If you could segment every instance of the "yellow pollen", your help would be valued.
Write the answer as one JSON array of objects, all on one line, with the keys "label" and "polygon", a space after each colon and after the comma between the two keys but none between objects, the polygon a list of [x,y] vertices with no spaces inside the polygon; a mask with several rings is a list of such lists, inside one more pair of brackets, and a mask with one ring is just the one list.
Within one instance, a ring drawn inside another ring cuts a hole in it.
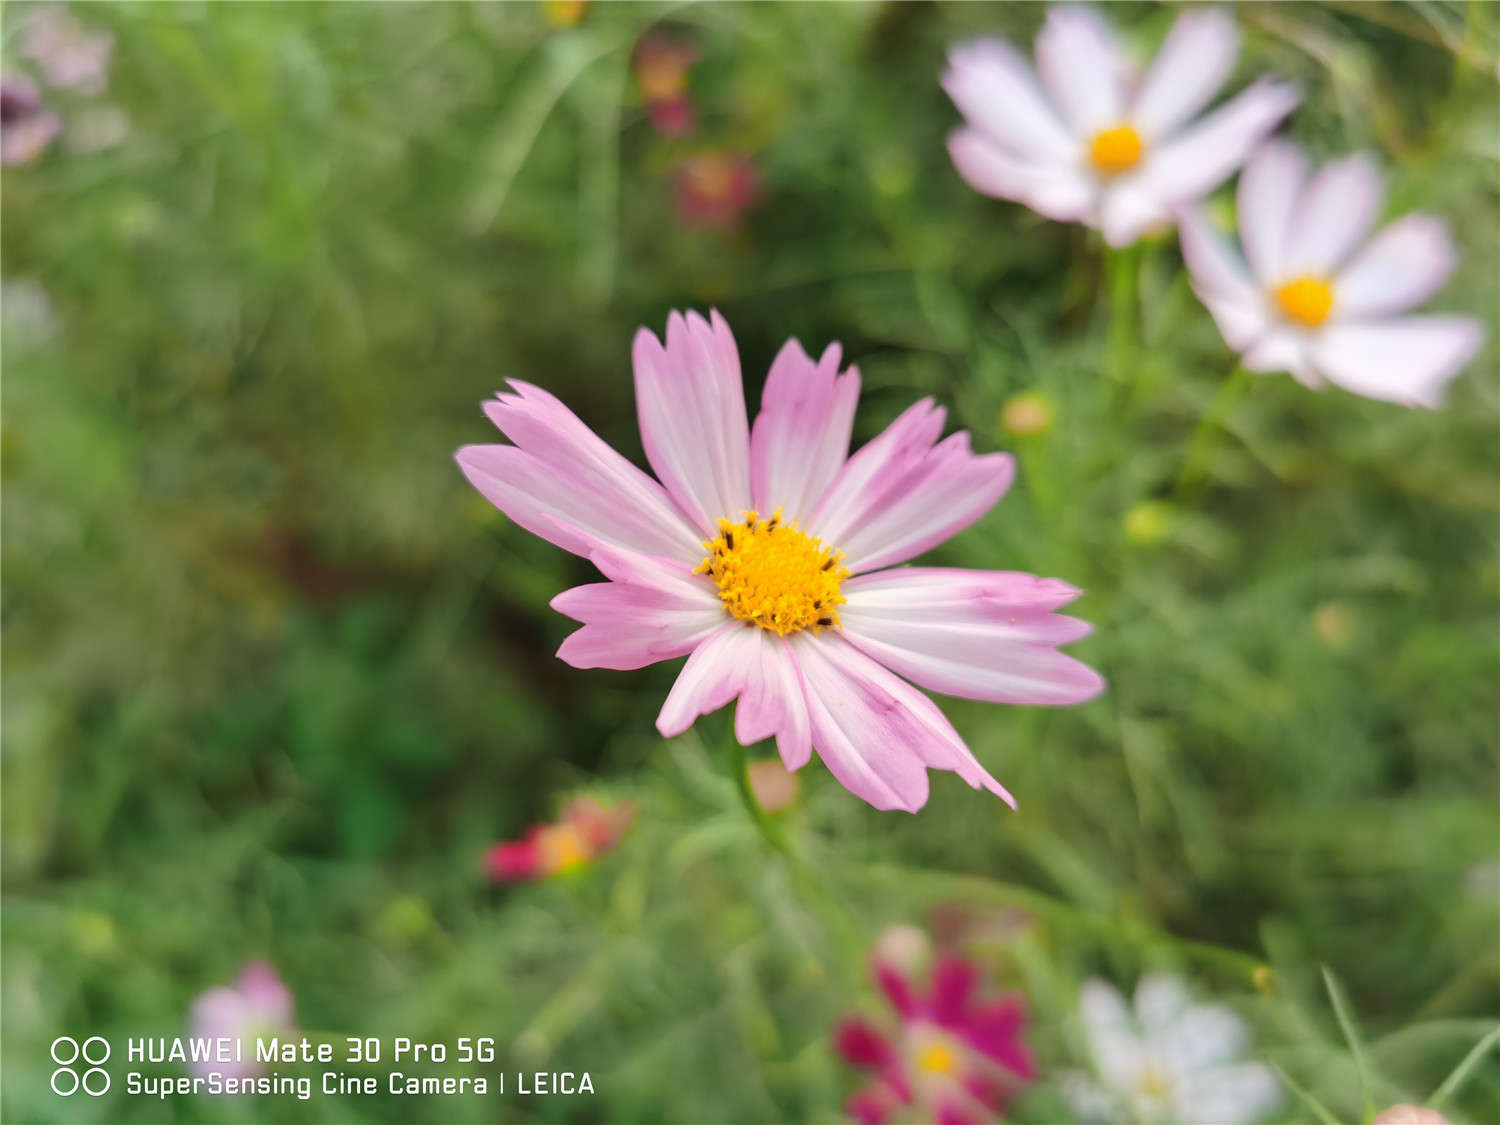
[{"label": "yellow pollen", "polygon": [[1099,131],[1093,138],[1090,148],[1090,159],[1096,169],[1105,175],[1114,175],[1127,171],[1139,162],[1143,153],[1143,142],[1138,132],[1128,124]]},{"label": "yellow pollen", "polygon": [[1137,1076],[1135,1084],[1138,1090],[1143,1096],[1154,1099],[1161,1099],[1167,1097],[1171,1091],[1171,1083],[1169,1078],[1154,1066],[1147,1065]]},{"label": "yellow pollen", "polygon": [[814,632],[840,625],[836,607],[844,602],[839,583],[851,574],[842,564],[843,555],[782,520],[780,509],[768,520],[761,520],[755,511],[745,512],[743,523],[718,520],[719,536],[702,544],[710,552],[694,572],[708,574],[716,583],[721,601],[731,616],[785,636],[810,627]]},{"label": "yellow pollen", "polygon": [[1333,292],[1331,284],[1323,278],[1307,275],[1294,279],[1274,289],[1274,296],[1283,313],[1287,318],[1309,327],[1318,327],[1329,317],[1333,303]]},{"label": "yellow pollen", "polygon": [[544,847],[552,873],[561,873],[573,870],[581,866],[591,858],[591,853],[588,843],[578,831],[570,826],[563,825],[555,827],[546,834]]},{"label": "yellow pollen", "polygon": [[917,1055],[917,1066],[927,1072],[945,1075],[953,1073],[957,1063],[956,1055],[949,1047],[941,1043],[934,1043],[924,1047]]}]

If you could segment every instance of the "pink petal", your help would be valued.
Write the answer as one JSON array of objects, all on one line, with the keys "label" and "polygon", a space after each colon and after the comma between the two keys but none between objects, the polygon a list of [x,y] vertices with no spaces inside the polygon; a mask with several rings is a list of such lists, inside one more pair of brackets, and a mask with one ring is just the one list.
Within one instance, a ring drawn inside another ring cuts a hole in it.
[{"label": "pink petal", "polygon": [[[586,555],[591,549],[590,537],[644,552],[696,563],[702,556],[700,537],[660,486],[614,451],[553,396],[526,383],[514,382],[515,393],[504,393],[485,405],[487,415],[516,445],[471,445],[458,450],[457,461],[472,484],[517,524],[567,550]],[[558,518],[574,526],[575,531],[558,526]]]},{"label": "pink petal", "polygon": [[1045,98],[1029,63],[1011,44],[998,39],[983,39],[954,46],[949,53],[949,65],[940,83],[971,126],[979,130],[1008,153],[1054,164],[1075,161],[1080,151],[1079,141],[1065,128]]},{"label": "pink petal", "polygon": [[961,958],[948,955],[939,957],[933,971],[932,993],[931,1004],[934,1019],[944,1028],[957,1029],[963,1022],[966,1006],[978,980],[978,972],[974,965]]},{"label": "pink petal", "polygon": [[978,762],[932,700],[851,645],[842,634],[826,634],[793,645],[805,686],[815,748],[844,787],[878,807],[901,807],[913,811],[925,801],[927,790],[926,767],[954,771],[971,787],[987,789],[1014,807],[1014,799]]},{"label": "pink petal", "polygon": [[797,770],[807,763],[811,754],[811,730],[801,675],[786,639],[757,628],[759,634],[757,652],[747,660],[746,681],[736,709],[735,734],[741,745],[749,746],[775,734],[784,766],[789,770]]},{"label": "pink petal", "polygon": [[1039,76],[1054,105],[1059,107],[1075,135],[1084,137],[1119,124],[1123,115],[1125,65],[1123,53],[1110,26],[1094,12],[1084,7],[1050,7],[1045,24],[1036,39],[1035,54]]},{"label": "pink petal", "polygon": [[689,607],[658,590],[609,582],[575,587],[555,597],[551,607],[584,623],[584,627],[569,635],[558,649],[557,657],[574,668],[632,670],[688,654],[726,621],[719,605]]},{"label": "pink petal", "polygon": [[514,393],[501,393],[484,405],[487,416],[514,444],[546,465],[548,473],[579,494],[605,498],[596,511],[613,539],[646,553],[696,562],[702,555],[699,537],[662,486],[605,443],[553,395],[540,388],[518,380],[509,381]]},{"label": "pink petal", "polygon": [[537,833],[533,831],[525,839],[515,842],[502,842],[491,847],[486,855],[486,865],[491,878],[498,882],[515,882],[533,879],[540,873],[541,858],[535,839]]},{"label": "pink petal", "polygon": [[906,411],[848,461],[809,521],[808,531],[846,554],[846,564],[856,573],[902,562],[950,537],[984,514],[1008,489],[1014,470],[1013,460],[1006,454],[976,456],[970,451],[967,434],[960,431],[934,446],[943,423],[943,412],[924,399]]},{"label": "pink petal", "polygon": [[1172,206],[1166,199],[1142,190],[1142,181],[1138,178],[1126,178],[1117,183],[1108,185],[1101,192],[1098,223],[1106,241],[1110,246],[1118,248],[1132,244],[1151,228],[1168,223],[1172,216]]},{"label": "pink petal", "polygon": [[846,460],[860,385],[858,370],[852,367],[839,376],[841,348],[831,344],[815,364],[796,340],[788,340],[772,363],[762,395],[762,408],[751,431],[750,454],[753,501],[757,510],[768,515],[780,507],[787,523],[804,521]]},{"label": "pink petal", "polygon": [[1240,232],[1246,255],[1255,277],[1263,287],[1278,283],[1286,278],[1286,254],[1293,216],[1307,177],[1307,163],[1300,149],[1289,141],[1271,140],[1262,145],[1246,164],[1237,188],[1237,209]]},{"label": "pink petal", "polygon": [[1179,231],[1183,256],[1192,276],[1195,291],[1209,310],[1229,347],[1236,352],[1245,350],[1266,332],[1272,321],[1264,290],[1252,281],[1244,265],[1225,240],[1209,227],[1196,207],[1188,207],[1179,211]]},{"label": "pink petal", "polygon": [[236,986],[248,1009],[260,1020],[272,1027],[290,1026],[293,1015],[293,999],[292,994],[269,963],[259,960],[250,962],[242,971]]},{"label": "pink petal", "polygon": [[926,767],[952,771],[973,788],[983,788],[995,794],[1013,808],[1017,806],[1013,797],[977,760],[936,704],[928,697],[877,661],[869,658],[851,643],[855,638],[849,637],[829,646],[837,658],[854,674],[866,681],[885,707],[897,707],[910,725],[907,737],[908,748]]},{"label": "pink petal", "polygon": [[895,1050],[882,1033],[867,1021],[856,1018],[847,1018],[836,1025],[834,1036],[834,1049],[851,1065],[868,1069],[883,1070],[896,1062]]},{"label": "pink petal", "polygon": [[893,1111],[903,1104],[903,1099],[899,1098],[888,1082],[879,1081],[852,1095],[846,1104],[845,1108],[850,1117],[861,1125],[885,1125]]},{"label": "pink petal", "polygon": [[814,747],[841,785],[877,808],[916,811],[926,802],[928,791],[926,768],[913,746],[928,738],[911,715],[864,673],[865,668],[850,658],[850,649],[831,633],[814,638],[801,634],[793,648],[804,679]]},{"label": "pink petal", "polygon": [[1233,18],[1221,11],[1189,10],[1180,14],[1141,82],[1128,116],[1148,141],[1162,137],[1201,110],[1227,80],[1238,51],[1239,37]]},{"label": "pink petal", "polygon": [[844,596],[864,614],[903,618],[911,616],[913,605],[921,605],[923,614],[951,614],[966,619],[997,620],[1049,612],[1077,598],[1083,592],[1060,579],[1042,578],[1027,573],[932,567],[903,567],[858,576],[843,583]]},{"label": "pink petal", "polygon": [[1243,353],[1241,361],[1246,370],[1258,373],[1286,371],[1305,385],[1312,387],[1320,386],[1322,381],[1313,369],[1308,354],[1306,337],[1302,333],[1282,328],[1275,327]]},{"label": "pink petal", "polygon": [[920,686],[940,693],[999,702],[1055,705],[1080,702],[1101,692],[1104,682],[1092,669],[1051,647],[1087,634],[1088,625],[1066,616],[1046,613],[1018,614],[1010,617],[982,616],[967,618],[951,604],[940,602],[930,611],[921,603],[912,603],[907,617],[862,610],[858,586],[840,614],[848,641],[882,664]]},{"label": "pink petal", "polygon": [[674,737],[686,731],[700,715],[709,713],[725,705],[738,694],[745,682],[747,659],[758,639],[753,634],[760,631],[756,626],[738,621],[730,621],[711,634],[693,651],[664,702],[656,723],[657,728],[664,737]]},{"label": "pink petal", "polygon": [[1372,158],[1361,153],[1327,163],[1308,183],[1295,209],[1288,238],[1284,275],[1288,278],[1304,275],[1326,276],[1335,272],[1370,230],[1378,214],[1384,195],[1380,174]]},{"label": "pink petal", "polygon": [[1472,359],[1484,337],[1479,323],[1471,318],[1451,316],[1415,316],[1370,323],[1332,323],[1319,332],[1311,347],[1313,360],[1326,379],[1358,395],[1410,406],[1440,407],[1447,383]]},{"label": "pink petal", "polygon": [[676,502],[706,536],[713,536],[717,518],[735,518],[750,505],[748,433],[738,352],[728,326],[715,310],[706,322],[697,312],[670,314],[665,347],[645,328],[636,333],[633,352],[638,412],[644,448],[650,464]]},{"label": "pink petal", "polygon": [[935,1125],[983,1125],[981,1119],[973,1113],[971,1109],[962,1105],[951,1097],[940,1098],[935,1106],[933,1120]]},{"label": "pink petal", "polygon": [[976,1050],[1022,1079],[1029,1081],[1037,1075],[1034,1057],[1019,1037],[1026,1023],[1025,1007],[1016,999],[1006,999],[985,1006],[971,1014],[964,1035],[966,1042]]},{"label": "pink petal", "polygon": [[1262,79],[1170,140],[1147,152],[1140,172],[1132,177],[1143,193],[1173,206],[1201,198],[1224,180],[1243,163],[1250,152],[1296,105],[1300,97],[1292,86],[1269,79]]},{"label": "pink petal", "polygon": [[882,962],[874,962],[871,967],[871,973],[877,986],[886,994],[888,1000],[897,1014],[904,1020],[910,1020],[918,1011],[918,1001],[910,982],[897,968]]},{"label": "pink petal", "polygon": [[892,478],[901,477],[928,455],[941,433],[946,413],[929,398],[924,398],[907,409],[880,434],[860,448],[846,463],[818,504],[804,530],[836,547],[878,505]]},{"label": "pink petal", "polygon": [[950,134],[947,144],[950,155],[962,178],[979,192],[994,197],[1023,203],[1040,214],[1056,221],[1083,221],[1092,213],[1098,186],[1073,163],[1036,162],[1032,157],[1012,155],[990,138],[974,128],[961,128]]},{"label": "pink petal", "polygon": [[567,637],[556,655],[573,667],[630,670],[687,654],[726,622],[726,616],[710,582],[681,564],[600,544],[590,554],[592,561],[611,581],[567,589],[552,600],[551,607],[586,626]]},{"label": "pink petal", "polygon": [[1340,319],[1360,320],[1400,313],[1422,304],[1444,286],[1456,263],[1456,251],[1446,222],[1433,216],[1414,213],[1390,224],[1354,255],[1335,280],[1334,315]]}]

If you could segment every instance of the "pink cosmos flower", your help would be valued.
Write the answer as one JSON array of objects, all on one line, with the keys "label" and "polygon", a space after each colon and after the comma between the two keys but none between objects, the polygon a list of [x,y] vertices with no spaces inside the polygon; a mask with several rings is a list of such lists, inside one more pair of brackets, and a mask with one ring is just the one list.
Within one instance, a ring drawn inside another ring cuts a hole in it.
[{"label": "pink cosmos flower", "polygon": [[758,194],[758,179],[754,163],[742,154],[725,151],[710,151],[689,156],[678,163],[673,173],[678,219],[684,226],[705,229],[729,229],[737,224],[744,211],[754,203]]},{"label": "pink cosmos flower", "polygon": [[688,655],[656,723],[667,738],[738,697],[734,734],[746,746],[774,735],[787,769],[803,767],[815,749],[842,785],[877,808],[918,810],[928,798],[927,768],[953,770],[968,783],[1014,801],[977,761],[935,704],[915,687],[992,702],[1070,705],[1102,690],[1098,674],[1056,648],[1089,632],[1086,623],[1053,612],[1081,592],[1066,583],[1021,573],[924,567],[896,568],[972,524],[1002,497],[1014,476],[1012,457],[974,454],[963,431],[939,441],[945,413],[924,398],[851,457],[848,450],[860,379],[854,367],[840,373],[841,348],[831,345],[815,363],[793,339],[774,358],[753,428],[747,422],[737,350],[728,325],[717,315],[671,314],[664,343],[642,328],[633,353],[638,411],[645,453],[661,485],[606,445],[555,397],[519,380],[484,408],[512,444],[464,446],[456,458],[471,483],[517,524],[559,546],[591,559],[608,581],[565,591],[551,605],[584,625],[565,640],[557,655],[576,668],[632,669]]},{"label": "pink cosmos flower", "polygon": [[941,82],[967,122],[948,138],[949,153],[964,180],[984,194],[1021,202],[1048,218],[1098,226],[1111,246],[1129,245],[1151,226],[1171,222],[1174,206],[1202,197],[1227,178],[1299,100],[1293,87],[1264,78],[1208,115],[1195,119],[1227,80],[1239,49],[1234,19],[1218,10],[1189,10],[1180,15],[1148,70],[1138,80],[1110,26],[1088,7],[1053,7],[1035,44],[1037,70],[1008,42],[988,38],[954,47]]},{"label": "pink cosmos flower", "polygon": [[27,78],[6,76],[0,79],[0,165],[11,166],[29,163],[41,155],[56,136],[61,127],[61,117],[43,104],[37,86]]},{"label": "pink cosmos flower", "polygon": [[91,31],[78,22],[62,3],[39,5],[24,26],[20,53],[40,67],[48,83],[55,87],[76,89],[86,94],[101,94],[107,86],[109,66],[115,39],[108,30]]},{"label": "pink cosmos flower", "polygon": [[244,1078],[260,1074],[261,1067],[255,1060],[255,1042],[257,1038],[284,1035],[294,1030],[292,995],[268,963],[257,960],[246,965],[234,986],[215,988],[201,995],[193,1004],[190,1033],[193,1037],[211,1039],[224,1038],[240,1040],[243,1045],[239,1062],[196,1061],[189,1064],[195,1073],[205,1076],[215,1072],[226,1078]]},{"label": "pink cosmos flower", "polygon": [[634,819],[635,806],[627,802],[608,807],[589,797],[579,797],[570,802],[557,822],[531,826],[519,841],[497,843],[487,852],[486,865],[492,879],[498,882],[514,882],[534,880],[575,870],[613,850],[624,836]]},{"label": "pink cosmos flower", "polygon": [[980,971],[973,963],[952,955],[940,955],[932,965],[929,986],[923,990],[916,981],[919,965],[929,957],[926,936],[906,926],[889,930],[871,958],[871,973],[895,1011],[899,1023],[891,1034],[860,1018],[844,1019],[834,1031],[834,1048],[852,1065],[875,1072],[878,1077],[849,1100],[846,1109],[862,1125],[880,1125],[893,1117],[905,1120],[912,1109],[940,1125],[977,1125],[997,1118],[1016,1091],[1036,1077],[1034,1056],[1020,1038],[1026,1022],[1024,1003],[1015,995],[982,1002],[976,994]]},{"label": "pink cosmos flower", "polygon": [[1251,372],[1287,371],[1306,386],[1318,388],[1326,381],[1365,397],[1415,406],[1440,406],[1445,386],[1471,360],[1483,337],[1479,322],[1464,316],[1404,315],[1436,293],[1450,277],[1457,256],[1444,222],[1427,214],[1408,214],[1367,239],[1381,207],[1383,192],[1379,171],[1370,157],[1358,154],[1328,163],[1310,177],[1305,155],[1291,142],[1265,144],[1248,163],[1238,185],[1238,214],[1245,261],[1218,236],[1195,208],[1186,208],[1180,218],[1182,249],[1197,292],[1214,317],[1224,339]]}]

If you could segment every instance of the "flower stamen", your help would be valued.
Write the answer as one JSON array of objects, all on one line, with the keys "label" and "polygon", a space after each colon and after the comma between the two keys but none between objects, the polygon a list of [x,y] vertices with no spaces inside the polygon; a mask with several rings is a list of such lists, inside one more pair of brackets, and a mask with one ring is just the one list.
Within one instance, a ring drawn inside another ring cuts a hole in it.
[{"label": "flower stamen", "polygon": [[1333,291],[1331,283],[1323,278],[1305,274],[1283,284],[1274,290],[1274,296],[1283,314],[1289,319],[1308,327],[1318,327],[1326,321],[1331,312],[1333,303]]},{"label": "flower stamen", "polygon": [[1138,131],[1128,125],[1118,125],[1095,134],[1090,145],[1090,159],[1096,170],[1105,175],[1113,176],[1129,170],[1139,163],[1143,154],[1143,141]]},{"label": "flower stamen", "polygon": [[839,584],[852,573],[843,565],[843,555],[783,520],[779,508],[769,520],[761,520],[757,511],[746,511],[742,523],[718,520],[719,536],[702,544],[709,553],[694,572],[708,574],[717,585],[720,599],[731,616],[784,636],[809,628],[815,633],[840,625],[837,606],[845,603]]}]

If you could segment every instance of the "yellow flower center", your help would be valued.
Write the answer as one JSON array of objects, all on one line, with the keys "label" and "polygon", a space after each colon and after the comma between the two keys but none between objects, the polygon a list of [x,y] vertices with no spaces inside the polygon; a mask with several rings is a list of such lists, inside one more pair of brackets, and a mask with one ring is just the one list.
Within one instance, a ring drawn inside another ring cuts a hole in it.
[{"label": "yellow flower center", "polygon": [[561,873],[573,870],[585,864],[591,857],[591,850],[588,842],[578,830],[567,824],[553,827],[546,835],[543,846],[547,861],[546,865],[552,873]]},{"label": "yellow flower center", "polygon": [[851,574],[841,563],[843,555],[789,524],[782,523],[780,509],[768,520],[760,520],[757,511],[744,512],[744,522],[736,524],[726,519],[718,520],[719,536],[702,544],[710,553],[694,572],[707,574],[715,580],[721,601],[732,616],[785,636],[810,627],[815,633],[840,624],[836,607],[846,601],[840,592],[840,582]]},{"label": "yellow flower center", "polygon": [[917,1065],[922,1071],[943,1075],[952,1074],[957,1064],[957,1058],[953,1050],[943,1043],[932,1043],[923,1048],[917,1055]]},{"label": "yellow flower center", "polygon": [[1135,1084],[1139,1093],[1146,1097],[1154,1099],[1161,1099],[1167,1097],[1171,1090],[1171,1082],[1168,1076],[1154,1066],[1146,1065],[1137,1076]]},{"label": "yellow flower center", "polygon": [[1287,318],[1309,327],[1318,327],[1329,317],[1333,303],[1333,291],[1330,282],[1323,278],[1307,275],[1294,279],[1274,289],[1274,296],[1283,313]]},{"label": "yellow flower center", "polygon": [[1115,175],[1126,171],[1138,164],[1143,154],[1143,142],[1138,132],[1128,124],[1099,131],[1093,138],[1090,148],[1090,159],[1096,169],[1106,175]]}]

